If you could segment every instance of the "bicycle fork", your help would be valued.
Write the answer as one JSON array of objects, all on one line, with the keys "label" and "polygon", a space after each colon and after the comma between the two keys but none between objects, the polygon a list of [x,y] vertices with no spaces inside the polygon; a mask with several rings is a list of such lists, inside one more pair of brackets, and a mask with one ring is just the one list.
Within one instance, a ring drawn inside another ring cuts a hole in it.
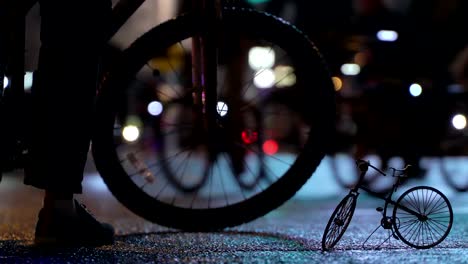
[{"label": "bicycle fork", "polygon": [[[192,44],[192,84],[193,89],[192,98],[195,108],[197,121],[203,129],[205,140],[209,149],[210,161],[214,162],[217,158],[218,154],[222,152],[227,152],[230,157],[233,171],[236,176],[240,175],[245,169],[244,158],[246,154],[245,149],[241,149],[232,142],[239,140],[242,133],[243,121],[239,110],[240,106],[240,96],[232,93],[231,89],[238,92],[241,85],[228,78],[228,84],[224,83],[228,88],[228,93],[223,93],[222,96],[226,96],[229,103],[219,101],[220,95],[218,89],[218,58],[219,44],[221,43],[222,33],[221,25],[222,21],[222,6],[220,0],[193,0],[192,4],[201,24],[202,31],[199,36],[193,39]],[[230,64],[228,75],[237,77],[236,81],[240,82],[238,74],[242,71],[236,68],[237,64],[234,66]]]},{"label": "bicycle fork", "polygon": [[[220,18],[220,9],[218,9],[220,4],[218,0],[192,0],[192,6],[202,24],[203,30],[198,37],[193,38],[192,45],[192,69],[193,101],[204,128],[204,132],[212,133],[216,130],[217,110],[216,112],[217,96],[217,47],[216,43],[217,39],[217,29]],[[214,135],[207,134],[208,138]]]}]

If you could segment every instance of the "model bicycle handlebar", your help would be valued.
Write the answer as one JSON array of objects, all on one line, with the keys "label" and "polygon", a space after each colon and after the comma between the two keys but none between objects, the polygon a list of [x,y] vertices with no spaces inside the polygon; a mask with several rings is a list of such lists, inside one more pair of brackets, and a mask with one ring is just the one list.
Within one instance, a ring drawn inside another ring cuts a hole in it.
[{"label": "model bicycle handlebar", "polygon": [[[368,161],[360,159],[359,159],[355,162],[362,173],[366,172],[368,169],[369,166],[384,176],[386,176],[386,173],[385,173],[381,170],[378,168],[374,166]],[[407,170],[411,168],[411,165],[407,164],[405,168],[401,169],[397,169],[392,167],[388,167],[393,171],[392,176],[393,177],[408,177],[407,172]]]}]

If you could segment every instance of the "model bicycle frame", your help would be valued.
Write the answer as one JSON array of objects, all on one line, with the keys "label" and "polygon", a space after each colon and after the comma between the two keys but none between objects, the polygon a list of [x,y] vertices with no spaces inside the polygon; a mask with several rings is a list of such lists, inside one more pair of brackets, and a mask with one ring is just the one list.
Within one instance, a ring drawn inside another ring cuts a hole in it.
[{"label": "model bicycle frame", "polygon": [[[384,242],[391,237],[402,240],[406,244],[414,248],[423,249],[432,247],[443,241],[449,233],[451,229],[453,221],[453,212],[449,201],[440,191],[432,187],[422,186],[413,187],[402,194],[396,202],[392,200],[393,193],[396,192],[402,178],[407,177],[408,166],[400,170],[394,168],[390,168],[393,172],[392,176],[397,178],[390,193],[386,196],[376,193],[365,187],[361,186],[362,180],[369,167],[374,169],[384,176],[386,176],[386,174],[366,161],[362,160],[357,160],[357,165],[361,173],[358,183],[351,189],[349,193],[340,203],[336,208],[329,220],[322,238],[322,250],[331,250],[341,238],[346,230],[351,220],[355,210],[357,198],[359,194],[358,190],[361,189],[385,201],[384,207],[378,207],[377,211],[382,212],[382,218],[379,227],[372,232],[370,236],[366,239],[365,243],[380,226],[391,231],[391,234]],[[387,208],[389,204],[393,205],[393,216],[387,216]],[[421,200],[419,196],[423,196]]]}]

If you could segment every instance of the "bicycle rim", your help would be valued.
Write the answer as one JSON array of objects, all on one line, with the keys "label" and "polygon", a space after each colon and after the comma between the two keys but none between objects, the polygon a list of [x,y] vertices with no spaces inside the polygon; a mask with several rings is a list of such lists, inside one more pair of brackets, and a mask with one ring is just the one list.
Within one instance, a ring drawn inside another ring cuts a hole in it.
[{"label": "bicycle rim", "polygon": [[[253,71],[246,67],[242,68],[248,78],[242,79],[238,102],[232,102],[231,92],[224,92],[223,65],[229,65],[234,47],[225,44],[220,50],[219,80],[218,91],[220,106],[218,123],[223,125],[214,133],[204,130],[197,118],[202,112],[190,100],[194,88],[190,86],[190,65],[186,62],[190,55],[190,39],[201,31],[198,21],[190,15],[185,15],[165,23],[142,36],[124,53],[123,63],[110,72],[99,94],[97,104],[97,125],[93,145],[96,166],[110,189],[117,199],[133,212],[149,220],[162,225],[187,230],[212,230],[241,224],[259,217],[276,208],[294,195],[312,174],[326,153],[334,122],[334,107],[333,85],[320,56],[310,41],[301,33],[283,21],[256,11],[234,8],[225,10],[223,17],[223,31],[229,36],[242,36],[250,48],[254,47],[250,41],[254,41],[268,57],[274,50],[277,57],[274,64]],[[288,121],[279,107],[285,105],[294,110],[301,142],[290,143],[290,123],[284,128],[284,120]],[[283,74],[272,84],[278,89],[262,89],[253,84],[255,77],[274,68]],[[147,108],[151,102],[163,111],[157,115],[148,115]],[[290,91],[295,101],[284,100],[282,91]],[[186,183],[187,191],[174,184],[174,179]],[[133,141],[124,140],[125,133],[130,137],[135,137]],[[226,106],[228,113],[226,117],[221,113]],[[230,119],[230,113],[237,118]],[[294,83],[288,85],[286,79]],[[249,57],[243,57],[247,63]]]},{"label": "bicycle rim", "polygon": [[356,195],[348,195],[341,201],[332,214],[328,222],[323,235],[322,240],[322,250],[330,250],[337,244],[344,234],[351,221],[355,210],[357,199]]},{"label": "bicycle rim", "polygon": [[[435,188],[423,186],[418,186],[408,190],[399,197],[394,208],[393,214],[393,218],[398,220],[398,225],[394,224],[396,235],[406,244],[413,247],[421,249],[425,249],[433,247],[442,242],[447,236],[451,229],[453,221],[453,213],[451,205],[449,201],[445,195]],[[401,206],[402,205],[421,214],[424,218],[420,218],[402,209]]]}]

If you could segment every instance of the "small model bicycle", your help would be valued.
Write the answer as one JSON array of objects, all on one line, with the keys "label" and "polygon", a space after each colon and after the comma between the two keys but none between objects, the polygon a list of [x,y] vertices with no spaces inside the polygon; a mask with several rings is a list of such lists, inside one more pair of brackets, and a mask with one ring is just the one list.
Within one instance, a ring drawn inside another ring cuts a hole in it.
[{"label": "small model bicycle", "polygon": [[[361,185],[369,166],[384,176],[386,176],[386,174],[366,161],[357,159],[356,163],[360,171],[360,177],[357,185],[352,188],[349,193],[338,205],[332,214],[325,229],[322,240],[322,249],[326,251],[331,250],[338,242],[342,237],[350,223],[355,210],[360,188],[373,195],[385,201],[384,207],[379,207],[375,209],[382,213],[382,217],[380,226],[392,232],[387,240],[392,236],[410,246],[419,249],[425,249],[433,247],[442,242],[447,236],[451,229],[453,221],[453,213],[451,205],[446,196],[438,190],[432,187],[424,186],[416,186],[404,192],[396,201],[392,200],[392,195],[397,189],[401,180],[407,177],[407,172],[411,165],[407,165],[404,169],[389,168],[394,172],[392,176],[397,178],[390,193],[386,196],[378,194]],[[387,216],[387,208],[389,204],[394,206],[392,216]]]}]

